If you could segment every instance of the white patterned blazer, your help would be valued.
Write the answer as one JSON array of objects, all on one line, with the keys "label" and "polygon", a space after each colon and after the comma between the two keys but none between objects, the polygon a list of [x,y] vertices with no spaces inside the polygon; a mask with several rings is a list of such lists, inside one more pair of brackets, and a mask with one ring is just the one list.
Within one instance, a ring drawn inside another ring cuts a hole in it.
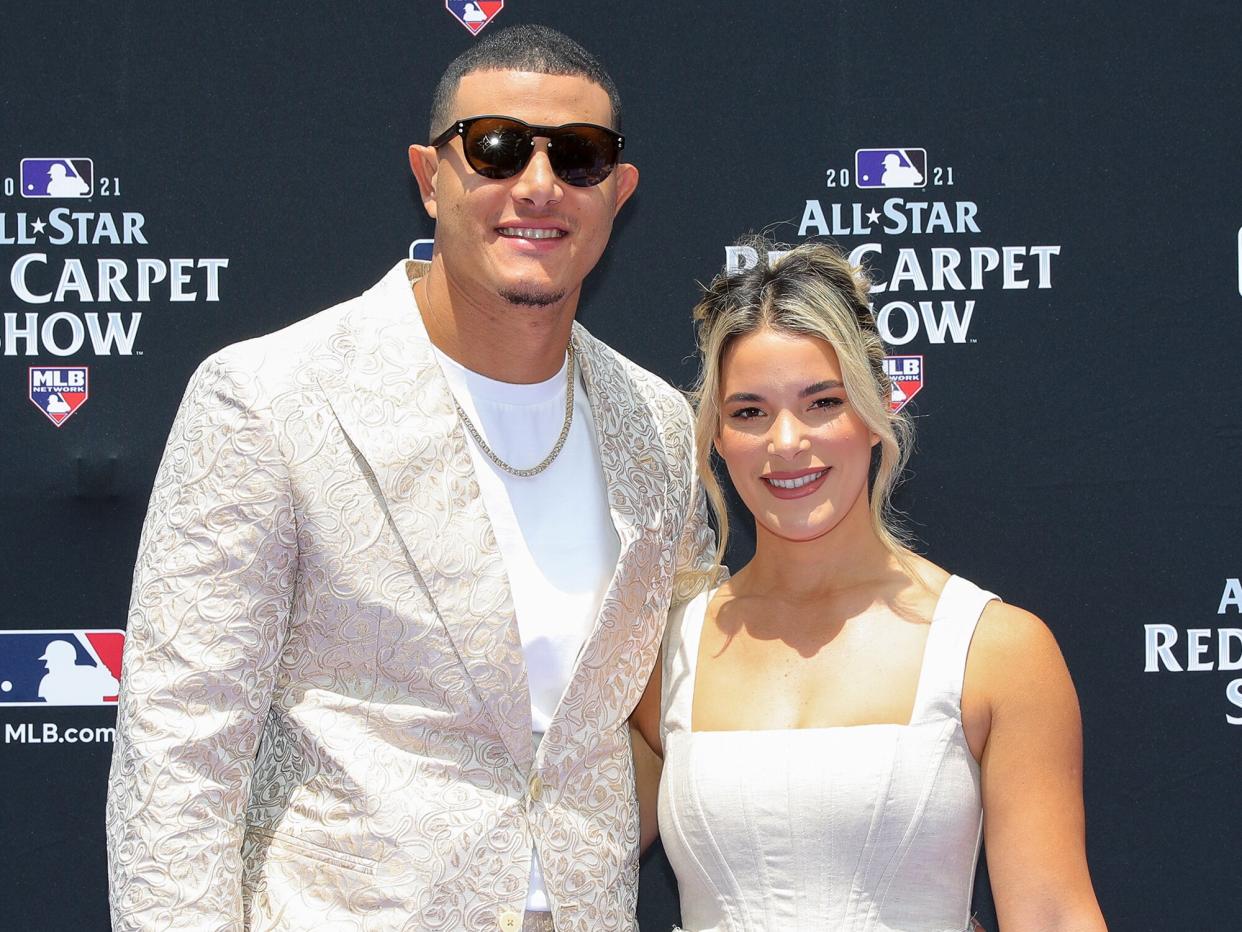
[{"label": "white patterned blazer", "polygon": [[135,572],[107,809],[111,909],[115,930],[498,930],[520,922],[535,843],[560,932],[634,930],[638,827],[627,723],[654,663],[670,604],[688,599],[709,573],[713,541],[694,474],[691,413],[679,393],[575,327],[573,338],[594,416],[612,519],[621,542],[617,571],[544,739],[534,753],[526,671],[502,557],[484,508],[462,428],[410,291],[418,265],[402,262],[365,294],[276,333],[227,348],[202,363],[187,389],[156,478]]}]

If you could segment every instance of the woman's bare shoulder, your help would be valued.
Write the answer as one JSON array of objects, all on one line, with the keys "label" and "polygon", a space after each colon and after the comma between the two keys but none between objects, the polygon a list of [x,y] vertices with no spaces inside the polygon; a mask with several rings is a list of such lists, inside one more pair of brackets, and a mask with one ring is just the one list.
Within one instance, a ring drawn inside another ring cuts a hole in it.
[{"label": "woman's bare shoulder", "polygon": [[966,685],[986,697],[992,707],[1010,700],[1025,700],[1045,689],[1065,690],[1069,683],[1065,661],[1052,631],[1043,619],[1026,609],[996,600],[985,607],[971,643],[966,672]]}]

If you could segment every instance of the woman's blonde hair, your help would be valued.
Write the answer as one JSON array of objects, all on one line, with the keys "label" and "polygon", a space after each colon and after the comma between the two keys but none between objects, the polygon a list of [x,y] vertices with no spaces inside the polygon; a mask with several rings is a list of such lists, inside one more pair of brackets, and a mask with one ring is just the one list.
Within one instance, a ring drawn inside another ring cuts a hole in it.
[{"label": "woman's blonde hair", "polygon": [[844,254],[828,244],[812,242],[789,248],[755,235],[738,241],[739,253],[753,250],[760,260],[748,270],[717,275],[694,310],[701,367],[693,395],[696,413],[696,448],[698,469],[718,527],[718,559],[723,557],[729,534],[725,499],[711,463],[713,442],[720,432],[721,361],[730,344],[740,336],[766,328],[820,338],[833,347],[840,364],[847,398],[869,430],[880,438],[878,463],[875,467],[869,495],[871,523],[880,541],[900,559],[906,552],[906,537],[898,526],[891,502],[892,492],[906,462],[914,433],[909,416],[890,410],[891,384],[882,364],[887,350],[879,336],[868,302],[869,280],[862,268],[852,267]]}]

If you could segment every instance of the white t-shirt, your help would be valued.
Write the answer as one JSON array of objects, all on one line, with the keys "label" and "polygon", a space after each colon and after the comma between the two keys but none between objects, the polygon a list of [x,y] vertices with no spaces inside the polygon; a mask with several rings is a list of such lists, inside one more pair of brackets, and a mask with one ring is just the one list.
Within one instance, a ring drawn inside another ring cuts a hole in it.
[{"label": "white t-shirt", "polygon": [[[517,478],[497,467],[467,434],[468,444],[483,500],[507,570],[529,680],[533,733],[543,735],[564,691],[583,642],[591,630],[616,568],[620,543],[611,519],[590,404],[576,366],[573,420],[565,445],[553,463],[537,476]],[[504,383],[470,371],[436,349],[436,354],[455,398],[495,454],[516,469],[530,468],[542,461],[553,448],[565,420],[566,367],[547,381],[531,384]],[[533,859],[527,910],[549,910],[537,854]]]}]

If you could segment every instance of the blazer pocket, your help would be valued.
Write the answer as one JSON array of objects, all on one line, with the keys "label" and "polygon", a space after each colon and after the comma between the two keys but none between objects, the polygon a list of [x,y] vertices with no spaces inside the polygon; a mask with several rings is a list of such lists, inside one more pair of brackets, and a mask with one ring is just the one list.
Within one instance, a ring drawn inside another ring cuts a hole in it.
[{"label": "blazer pocket", "polygon": [[265,849],[264,853],[254,852],[261,859],[266,859],[266,849],[351,871],[370,877],[375,876],[378,861],[318,845],[284,832],[251,826],[246,833],[247,844],[257,849]]}]

